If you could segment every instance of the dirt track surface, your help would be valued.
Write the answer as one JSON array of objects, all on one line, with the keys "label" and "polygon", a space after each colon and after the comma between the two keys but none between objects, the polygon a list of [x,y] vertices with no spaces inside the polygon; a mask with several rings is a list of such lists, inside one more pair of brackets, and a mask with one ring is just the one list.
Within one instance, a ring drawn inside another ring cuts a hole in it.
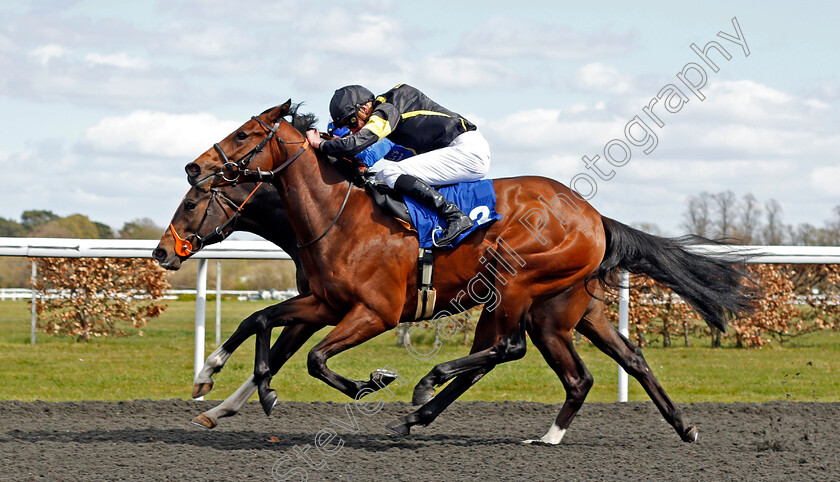
[{"label": "dirt track surface", "polygon": [[[189,425],[190,418],[219,402],[143,401],[120,402],[0,402],[0,480],[82,480],[105,479],[150,480],[237,480],[247,478],[262,480],[276,480],[340,480],[550,480],[837,480],[840,476],[840,403],[697,404],[682,406],[687,421],[699,429],[699,441],[694,444],[683,443],[650,403],[586,404],[559,446],[526,446],[517,442],[543,435],[560,406],[521,402],[457,402],[428,427],[418,427],[406,438],[388,436],[383,424],[412,409],[405,403],[388,403],[377,413],[365,416],[355,404],[317,403],[279,403],[270,419],[252,402],[240,415],[225,419],[212,431]],[[316,435],[323,429],[322,450],[334,452],[326,457],[315,446]],[[338,435],[326,444],[330,428]],[[347,410],[355,416],[356,428]]]}]

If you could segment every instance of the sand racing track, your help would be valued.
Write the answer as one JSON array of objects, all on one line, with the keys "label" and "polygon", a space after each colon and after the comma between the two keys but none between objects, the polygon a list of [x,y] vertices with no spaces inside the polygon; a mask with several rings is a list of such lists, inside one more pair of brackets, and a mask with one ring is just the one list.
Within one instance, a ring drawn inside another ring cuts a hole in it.
[{"label": "sand racing track", "polygon": [[0,402],[0,480],[89,480],[100,479],[153,480],[351,480],[689,480],[838,480],[840,476],[840,403],[790,402],[682,405],[686,419],[700,430],[696,444],[683,444],[650,403],[586,403],[560,446],[528,446],[518,441],[543,434],[560,406],[523,402],[458,402],[428,427],[418,427],[405,439],[388,435],[383,427],[389,420],[412,409],[406,403],[388,403],[375,414],[361,414],[353,404],[323,403],[280,403],[268,419],[253,401],[236,417],[224,419],[216,429],[208,430],[189,425],[190,418],[217,403],[176,400],[158,401],[141,400],[121,402]]}]

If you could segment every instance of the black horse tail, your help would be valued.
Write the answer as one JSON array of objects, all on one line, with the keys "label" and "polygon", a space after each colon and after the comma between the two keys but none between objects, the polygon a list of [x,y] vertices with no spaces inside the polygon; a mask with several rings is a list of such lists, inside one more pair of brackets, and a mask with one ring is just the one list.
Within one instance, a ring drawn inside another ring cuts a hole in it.
[{"label": "black horse tail", "polygon": [[624,270],[637,275],[646,275],[677,293],[696,310],[709,325],[724,331],[726,317],[748,314],[753,311],[760,292],[756,284],[742,268],[744,263],[755,254],[749,254],[743,250],[722,254],[700,254],[689,250],[689,246],[701,244],[724,244],[697,236],[684,236],[676,238],[665,238],[648,234],[611,219],[602,216],[607,242],[605,256],[599,267],[590,275],[590,279],[597,279],[606,286],[615,288],[619,286],[618,271]]}]

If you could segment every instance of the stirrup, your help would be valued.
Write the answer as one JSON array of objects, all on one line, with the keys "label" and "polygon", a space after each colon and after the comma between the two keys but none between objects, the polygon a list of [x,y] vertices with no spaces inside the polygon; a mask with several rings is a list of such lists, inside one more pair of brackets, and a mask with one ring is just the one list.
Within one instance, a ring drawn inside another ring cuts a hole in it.
[{"label": "stirrup", "polygon": [[431,237],[432,245],[437,248],[445,247],[438,244],[437,245],[436,237],[436,233],[441,232],[441,235],[445,229],[438,225],[435,229],[432,230]]},{"label": "stirrup", "polygon": [[435,237],[435,233],[439,231],[446,231],[439,226],[435,228],[432,232],[432,243],[434,247],[442,248],[450,246],[453,243],[465,232],[469,229],[472,225],[460,229],[449,241],[447,244],[439,244]]}]

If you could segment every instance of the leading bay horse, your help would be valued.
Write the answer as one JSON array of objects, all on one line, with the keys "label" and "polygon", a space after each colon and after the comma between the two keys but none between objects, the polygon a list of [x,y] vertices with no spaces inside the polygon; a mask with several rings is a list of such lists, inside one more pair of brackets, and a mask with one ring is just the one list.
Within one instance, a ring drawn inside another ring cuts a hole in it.
[{"label": "leading bay horse", "polygon": [[[296,266],[298,291],[305,294],[309,291],[308,282],[301,268],[296,239],[275,187],[267,183],[241,183],[234,186],[224,186],[204,192],[192,187],[184,196],[159,244],[153,252],[153,256],[165,269],[178,270],[181,263],[203,247],[221,241],[238,229],[257,234],[279,246],[290,255]],[[635,376],[657,404],[666,412],[676,408],[655,378],[637,348],[622,338],[604,315],[604,308],[601,301],[593,299],[584,316],[575,328]],[[293,324],[285,327],[270,351],[270,372],[275,374],[295,352],[318,330],[326,325]],[[236,415],[257,389],[252,375],[239,389],[218,405],[194,417],[192,423],[208,428],[215,428],[220,418]],[[193,396],[205,395],[212,387],[212,379],[195,384]],[[295,116],[292,122],[304,129],[309,125],[305,116]]]},{"label": "leading bay horse", "polygon": [[[711,326],[723,328],[726,315],[749,312],[757,295],[737,266],[744,257],[694,254],[685,247],[701,239],[687,238],[670,239],[651,236],[603,216],[564,185],[539,176],[494,180],[498,211],[504,218],[469,235],[458,247],[435,252],[437,300],[450,300],[435,318],[483,304],[471,355],[436,366],[415,388],[413,401],[424,407],[387,425],[392,432],[406,435],[415,424],[427,425],[462,393],[496,365],[524,356],[526,331],[566,388],[566,399],[550,430],[537,441],[558,444],[592,386],[592,377],[573,348],[572,333],[576,326],[599,333],[593,342],[638,377],[661,412],[685,442],[696,440],[696,428],[685,426],[680,413],[657,384],[636,347],[610,327],[602,333],[603,304],[591,295],[603,284],[614,284],[617,268],[649,276],[683,296]],[[301,132],[284,120],[291,107],[290,101],[253,118],[186,167],[190,183],[201,192],[247,179],[273,182],[301,245],[301,260],[312,291],[249,316],[229,339],[209,357],[202,372],[208,379],[246,338],[258,335],[254,378],[264,410],[269,414],[277,398],[270,386],[269,343],[273,326],[331,324],[336,328],[308,354],[309,373],[351,397],[380,386],[373,382],[350,380],[328,369],[328,358],[414,317],[417,292],[415,273],[418,239],[379,210],[363,190],[352,186],[325,157],[308,146]],[[433,399],[434,388],[450,380],[449,384]]]}]

